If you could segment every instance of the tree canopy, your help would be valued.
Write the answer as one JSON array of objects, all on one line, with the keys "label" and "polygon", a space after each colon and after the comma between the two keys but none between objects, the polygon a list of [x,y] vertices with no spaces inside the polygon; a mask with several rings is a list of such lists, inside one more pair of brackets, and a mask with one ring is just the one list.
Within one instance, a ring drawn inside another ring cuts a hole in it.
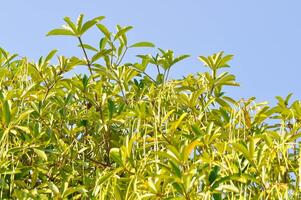
[{"label": "tree canopy", "polygon": [[[224,87],[240,85],[235,81],[235,76],[223,69],[229,67],[233,56],[219,52],[209,56],[199,56],[200,66],[204,65],[208,70],[173,80],[168,76],[175,65],[190,55],[175,55],[172,50],[158,49],[156,54],[141,54],[134,58],[135,62],[125,62],[124,57],[132,48],[155,48],[154,44],[147,42],[128,44],[127,34],[133,27],[117,25],[117,31],[111,32],[102,22],[103,16],[86,21],[81,14],[75,23],[68,17],[63,18],[66,24],[61,28],[52,30],[46,35],[73,37],[82,51],[84,58],[57,56],[56,49],[35,62],[0,49],[0,199],[127,199],[259,199],[281,199],[298,198],[301,186],[301,173],[299,144],[301,121],[301,101],[290,102],[291,94],[284,98],[277,96],[277,105],[273,108],[265,102],[257,103],[254,98],[237,100],[230,97],[224,92]],[[85,43],[82,36],[92,28],[99,30],[100,38],[94,45]],[[86,66],[87,73],[77,74],[75,69],[80,66]],[[152,74],[146,73],[149,68],[154,69]],[[70,77],[65,75],[71,71],[74,75]]]}]

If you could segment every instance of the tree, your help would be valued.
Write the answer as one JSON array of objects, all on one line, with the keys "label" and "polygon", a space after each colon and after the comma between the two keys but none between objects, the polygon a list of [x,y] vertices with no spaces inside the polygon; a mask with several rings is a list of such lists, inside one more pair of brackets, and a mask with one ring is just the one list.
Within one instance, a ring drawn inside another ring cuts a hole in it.
[{"label": "tree", "polygon": [[[299,146],[301,107],[300,101],[289,102],[291,94],[285,98],[277,97],[278,105],[272,108],[266,103],[255,103],[255,98],[235,100],[227,96],[223,89],[227,86],[238,86],[233,75],[227,72],[220,72],[221,68],[228,67],[233,56],[219,52],[210,56],[200,56],[199,60],[208,68],[207,72],[188,75],[180,79],[169,79],[169,72],[178,62],[189,57],[188,55],[175,56],[173,51],[160,49],[156,55],[138,55],[135,63],[124,63],[124,56],[133,48],[154,48],[153,44],[149,42],[127,43],[127,33],[133,28],[129,26],[122,27],[118,25],[115,33],[109,31],[101,21],[104,17],[98,17],[84,22],[82,14],[75,23],[68,17],[64,18],[66,25],[62,28],[49,31],[48,36],[58,35],[74,37],[85,58],[57,56],[57,64],[52,63],[57,51],[53,50],[46,56],[41,58],[36,62],[31,62],[26,58],[20,58],[15,54],[10,54],[1,48],[0,55],[0,198],[37,199],[237,199],[273,199],[298,198],[301,174]],[[96,47],[84,42],[82,37],[90,28],[97,28],[102,35]],[[76,74],[68,79],[64,73],[71,72],[80,65],[86,66],[89,72],[85,74]],[[155,76],[150,75],[145,70],[151,66],[156,72]]]}]

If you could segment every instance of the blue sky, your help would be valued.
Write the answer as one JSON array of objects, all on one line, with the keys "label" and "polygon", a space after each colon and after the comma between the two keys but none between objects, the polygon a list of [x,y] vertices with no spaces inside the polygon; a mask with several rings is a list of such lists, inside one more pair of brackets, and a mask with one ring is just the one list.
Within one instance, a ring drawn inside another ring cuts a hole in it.
[{"label": "blue sky", "polygon": [[[185,1],[175,0],[160,0],[144,1],[138,0],[120,1],[112,0],[108,1],[94,0],[53,0],[49,1],[33,0],[10,0],[1,2],[0,14],[1,22],[0,47],[23,56],[35,59],[53,49],[59,49],[59,53],[67,56],[80,55],[80,49],[76,47],[76,41],[71,38],[45,37],[46,32],[62,25],[64,16],[69,16],[75,19],[80,13],[84,13],[87,18],[103,15],[107,18],[102,22],[112,29],[118,24],[135,26],[129,35],[129,41],[135,42],[142,41],[151,41],[161,48],[174,50],[176,54],[191,54],[191,58],[177,65],[171,75],[177,77],[204,70],[197,59],[198,55],[208,55],[222,50],[235,56],[231,64],[230,72],[235,74],[242,87],[227,89],[228,94],[238,98],[256,96],[258,101],[268,101],[274,103],[276,95],[285,96],[290,92],[294,92],[294,98],[301,99],[300,82],[301,66],[299,62],[301,50],[301,26],[300,22],[301,16],[301,0],[295,0],[286,1],[280,0],[251,0],[247,1],[237,0],[189,0]],[[98,42],[100,34],[92,31],[84,40],[92,44]]]}]

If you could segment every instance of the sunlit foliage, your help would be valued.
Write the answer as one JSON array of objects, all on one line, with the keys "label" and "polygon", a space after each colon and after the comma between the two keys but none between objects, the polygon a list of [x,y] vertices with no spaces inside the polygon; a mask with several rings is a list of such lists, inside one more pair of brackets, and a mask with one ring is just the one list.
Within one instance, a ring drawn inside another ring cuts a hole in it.
[{"label": "sunlit foliage", "polygon": [[[297,142],[300,135],[301,101],[289,102],[291,95],[285,98],[277,97],[278,103],[276,107],[271,107],[266,103],[255,103],[254,98],[237,100],[227,97],[223,87],[238,86],[233,75],[220,68],[228,67],[233,56],[219,52],[210,56],[199,56],[201,72],[204,64],[208,71],[172,80],[169,75],[174,66],[183,59],[187,59],[189,55],[175,55],[173,51],[158,49],[156,54],[139,55],[131,59],[136,61],[130,63],[123,61],[128,52],[135,48],[148,48],[153,52],[154,45],[149,42],[128,43],[127,34],[133,27],[127,26],[117,26],[117,31],[110,32],[102,22],[104,16],[85,21],[81,14],[75,23],[68,17],[64,18],[66,24],[61,28],[52,30],[46,35],[51,36],[55,35],[72,37],[82,52],[83,58],[58,56],[55,50],[35,62],[0,49],[0,199],[121,199],[260,199],[297,199],[301,185],[300,180],[301,174],[299,146]],[[94,45],[86,44],[82,36],[91,28],[98,30],[100,38]],[[75,74],[79,66],[85,66],[87,73]],[[153,69],[151,74],[146,72]]]}]

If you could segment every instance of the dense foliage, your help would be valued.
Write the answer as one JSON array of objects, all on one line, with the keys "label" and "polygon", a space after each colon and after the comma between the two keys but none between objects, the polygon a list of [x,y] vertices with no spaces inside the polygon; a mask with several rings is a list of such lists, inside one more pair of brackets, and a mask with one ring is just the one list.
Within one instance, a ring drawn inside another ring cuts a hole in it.
[{"label": "dense foliage", "polygon": [[[100,21],[105,17],[100,17],[84,22],[81,14],[75,24],[68,17],[64,18],[66,24],[63,28],[50,31],[48,35],[63,35],[75,38],[84,58],[58,56],[55,62],[54,57],[57,51],[52,51],[35,63],[0,49],[0,199],[16,198],[21,199],[191,199],[280,199],[297,198],[301,185],[301,170],[298,140],[300,136],[301,104],[299,100],[289,104],[290,95],[285,98],[277,97],[278,103],[276,107],[270,107],[265,103],[255,103],[254,98],[235,100],[229,97],[223,92],[224,86],[238,86],[233,75],[220,69],[228,66],[233,55],[224,55],[223,51],[207,57],[200,56],[199,60],[208,68],[207,72],[190,75],[177,80],[169,79],[169,72],[176,63],[190,56],[187,55],[175,56],[172,51],[159,49],[156,55],[138,55],[134,63],[124,63],[124,55],[133,48],[155,47],[152,43],[146,42],[128,44],[126,35],[132,27],[117,26],[117,31],[113,34]],[[86,44],[81,36],[92,27],[99,29],[101,36],[97,46]],[[73,73],[78,66],[87,66],[87,73],[68,77],[66,73]],[[146,72],[147,67],[155,70],[151,75]]]}]

